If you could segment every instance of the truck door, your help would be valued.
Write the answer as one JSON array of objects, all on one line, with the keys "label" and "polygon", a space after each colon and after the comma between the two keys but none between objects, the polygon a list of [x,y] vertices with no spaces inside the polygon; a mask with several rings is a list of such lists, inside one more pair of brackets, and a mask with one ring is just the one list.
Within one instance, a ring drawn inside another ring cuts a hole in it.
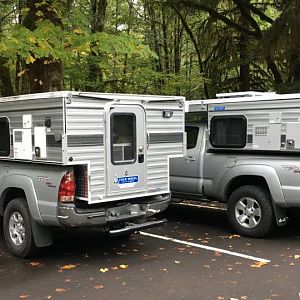
[{"label": "truck door", "polygon": [[170,168],[170,179],[171,191],[175,192],[193,194],[201,194],[200,181],[200,158],[201,147],[203,139],[204,130],[205,130],[204,126],[190,125],[186,125],[185,130],[187,134],[187,153],[185,157],[181,158],[177,158],[171,159]]},{"label": "truck door", "polygon": [[135,105],[114,105],[110,107],[107,120],[107,168],[106,172],[107,176],[107,192],[108,196],[112,195],[117,196],[140,191],[141,192],[146,190],[145,168],[146,160],[145,156],[146,148],[145,119],[145,113],[141,106]]}]

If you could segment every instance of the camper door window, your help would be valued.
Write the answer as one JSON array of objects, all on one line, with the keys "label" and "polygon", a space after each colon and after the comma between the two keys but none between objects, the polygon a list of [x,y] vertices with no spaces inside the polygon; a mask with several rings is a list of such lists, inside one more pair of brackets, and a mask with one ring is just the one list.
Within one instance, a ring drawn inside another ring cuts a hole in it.
[{"label": "camper door window", "polygon": [[113,164],[123,164],[134,163],[136,159],[136,118],[135,114],[131,113],[113,113],[111,116],[111,139],[112,143],[111,154],[111,159]]},{"label": "camper door window", "polygon": [[0,117],[0,156],[9,156],[10,152],[10,130],[9,121],[7,117]]},{"label": "camper door window", "polygon": [[213,147],[220,148],[244,148],[246,144],[247,126],[247,119],[243,116],[216,116],[211,119],[210,134],[210,142]]}]

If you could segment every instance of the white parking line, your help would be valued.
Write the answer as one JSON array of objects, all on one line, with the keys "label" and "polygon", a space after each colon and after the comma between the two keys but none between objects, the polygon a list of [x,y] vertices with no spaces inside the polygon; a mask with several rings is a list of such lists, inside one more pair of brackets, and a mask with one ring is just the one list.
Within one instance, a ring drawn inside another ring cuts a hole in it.
[{"label": "white parking line", "polygon": [[200,248],[216,252],[218,252],[233,256],[240,257],[246,259],[260,262],[264,263],[268,263],[272,261],[267,259],[246,255],[241,253],[230,251],[225,249],[217,248],[200,244],[190,242],[172,238],[170,237],[163,236],[149,233],[145,232],[138,232],[142,235],[160,239],[163,240],[171,241],[177,243],[198,248]]},{"label": "white parking line", "polygon": [[197,204],[181,202],[178,203],[174,202],[173,201],[172,205],[181,206],[185,206],[201,208],[205,208],[209,209],[218,210],[226,211],[228,209],[221,207],[216,207],[207,205]]}]

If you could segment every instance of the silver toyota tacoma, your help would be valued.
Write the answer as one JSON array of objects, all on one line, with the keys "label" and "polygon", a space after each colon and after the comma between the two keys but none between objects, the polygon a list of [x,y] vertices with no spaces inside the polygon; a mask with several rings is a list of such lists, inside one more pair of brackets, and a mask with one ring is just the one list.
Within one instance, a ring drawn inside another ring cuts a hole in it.
[{"label": "silver toyota tacoma", "polygon": [[227,212],[229,223],[240,234],[251,237],[262,237],[268,235],[276,225],[281,226],[287,223],[286,208],[300,208],[300,140],[299,136],[300,126],[300,94],[283,95],[258,93],[250,93],[246,95],[239,93],[238,98],[231,94],[229,98],[221,98],[213,100],[195,101],[190,102],[186,119],[187,147],[187,153],[185,157],[172,159],[170,165],[170,180],[173,197],[178,197],[203,201],[217,201],[227,203]]}]

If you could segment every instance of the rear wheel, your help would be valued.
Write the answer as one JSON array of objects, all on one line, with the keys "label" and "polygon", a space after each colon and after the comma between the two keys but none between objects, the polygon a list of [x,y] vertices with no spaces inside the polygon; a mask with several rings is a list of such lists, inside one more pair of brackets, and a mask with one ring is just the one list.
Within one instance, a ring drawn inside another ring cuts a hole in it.
[{"label": "rear wheel", "polygon": [[12,253],[17,256],[25,258],[26,257],[30,257],[37,253],[37,249],[33,237],[31,222],[31,218],[27,204],[26,200],[22,198],[17,198],[10,201],[5,210],[4,214],[3,225],[5,241],[7,246]]},{"label": "rear wheel", "polygon": [[275,226],[275,217],[270,195],[264,187],[248,185],[240,187],[233,192],[229,198],[227,212],[228,219],[232,227],[241,235],[258,238],[266,236],[271,233],[271,232]]}]

